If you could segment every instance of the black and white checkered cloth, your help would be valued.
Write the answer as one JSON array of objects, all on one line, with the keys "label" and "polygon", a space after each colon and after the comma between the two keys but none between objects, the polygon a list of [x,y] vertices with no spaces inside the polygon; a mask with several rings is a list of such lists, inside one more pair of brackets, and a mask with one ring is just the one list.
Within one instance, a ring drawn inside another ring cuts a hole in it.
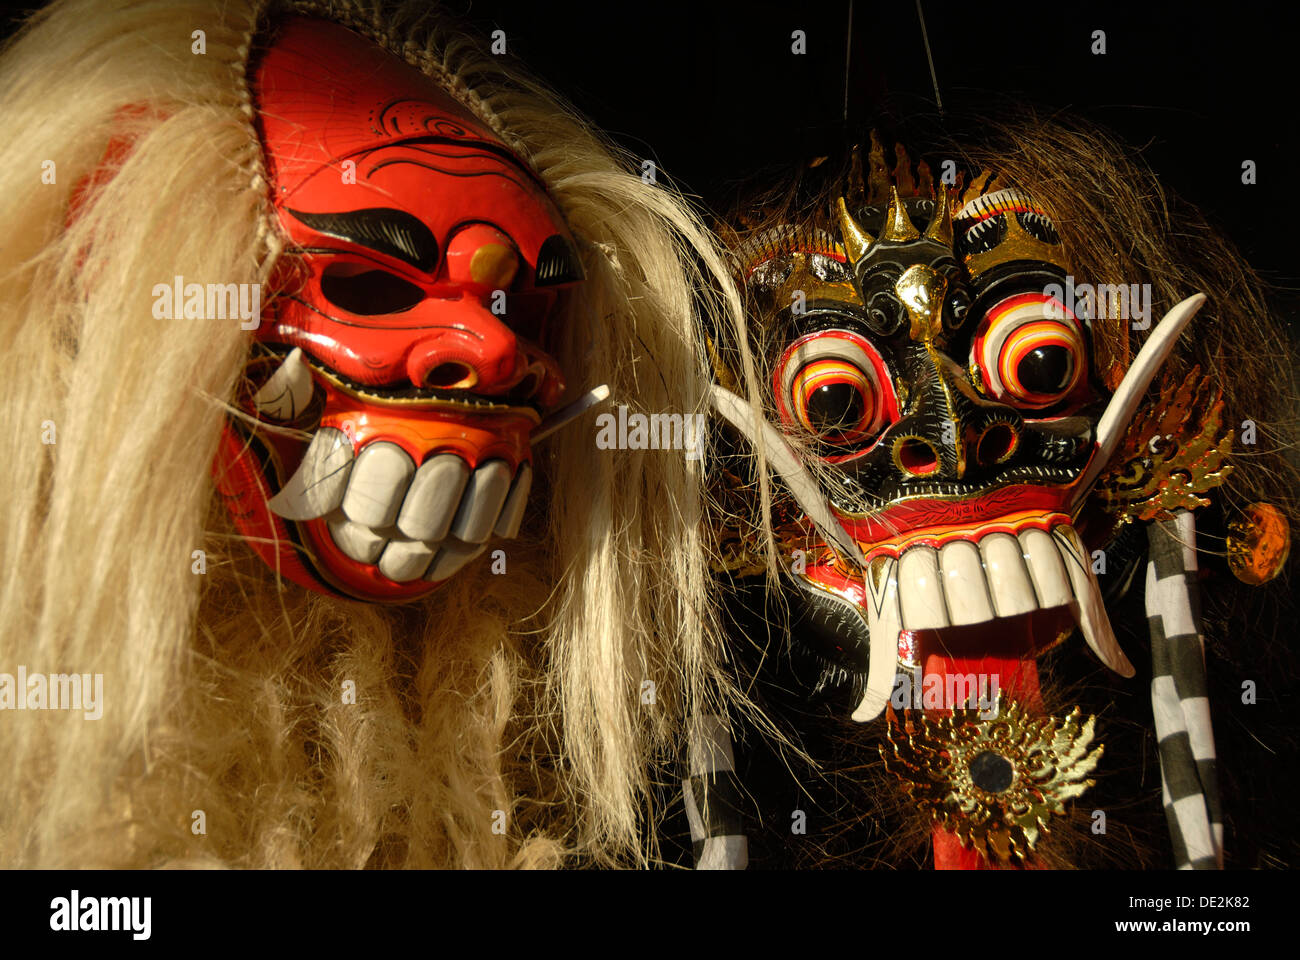
[{"label": "black and white checkered cloth", "polygon": [[703,718],[701,738],[689,744],[689,775],[683,782],[685,806],[691,834],[696,870],[744,870],[748,863],[747,840],[742,831],[740,811],[740,785],[734,770],[735,765],[730,732],[720,717],[709,714]]},{"label": "black and white checkered cloth", "polygon": [[1201,635],[1194,520],[1190,512],[1178,511],[1173,519],[1148,525],[1149,553],[1145,601],[1150,632],[1153,663],[1152,699],[1163,784],[1163,798],[1177,869],[1223,869],[1223,824],[1216,770],[1216,757],[1207,691],[1203,639]]}]

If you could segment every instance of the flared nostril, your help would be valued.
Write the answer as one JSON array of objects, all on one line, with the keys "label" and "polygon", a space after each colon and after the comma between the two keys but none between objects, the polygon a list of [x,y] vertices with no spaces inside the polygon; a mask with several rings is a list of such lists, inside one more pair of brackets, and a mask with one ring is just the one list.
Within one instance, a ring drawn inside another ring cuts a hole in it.
[{"label": "flared nostril", "polygon": [[418,385],[422,387],[441,389],[470,389],[478,384],[478,373],[469,365],[459,362],[443,362],[421,375]]},{"label": "flared nostril", "polygon": [[912,476],[926,476],[934,473],[939,467],[938,451],[928,442],[918,437],[906,437],[895,441],[893,449],[896,465],[903,471]]},{"label": "flared nostril", "polygon": [[1004,423],[995,423],[985,429],[976,442],[975,455],[976,462],[982,466],[991,466],[1008,460],[1018,447],[1019,439],[1018,434],[1011,425]]}]

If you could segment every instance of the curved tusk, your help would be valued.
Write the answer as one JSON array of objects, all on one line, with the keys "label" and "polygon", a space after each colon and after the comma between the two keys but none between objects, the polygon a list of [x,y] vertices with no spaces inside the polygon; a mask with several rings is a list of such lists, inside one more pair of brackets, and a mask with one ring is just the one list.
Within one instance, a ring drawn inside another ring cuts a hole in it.
[{"label": "curved tusk", "polygon": [[296,521],[305,521],[322,517],[340,507],[347,489],[354,458],[353,444],[342,431],[331,427],[322,427],[313,437],[298,468],[277,494],[268,501],[271,511],[283,518]]},{"label": "curved tusk", "polygon": [[293,420],[308,407],[313,396],[314,386],[311,372],[303,360],[301,348],[294,348],[271,377],[253,397],[253,403],[256,413],[260,416],[285,422]]},{"label": "curved tusk", "polygon": [[1130,422],[1156,374],[1168,358],[1184,328],[1205,302],[1205,294],[1197,293],[1172,307],[1143,345],[1112,397],[1097,426],[1097,448],[1077,487],[1071,513],[1075,511],[1117,449]]},{"label": "curved tusk", "polygon": [[740,431],[754,445],[758,445],[758,432],[761,432],[769,463],[790,489],[793,495],[826,540],[861,566],[865,566],[865,559],[859,546],[841,525],[812,477],[799,461],[782,436],[769,422],[760,418],[756,426],[749,407],[740,397],[715,383],[712,387],[714,406],[723,417]]},{"label": "curved tusk", "polygon": [[902,626],[898,579],[898,560],[891,557],[882,557],[874,560],[871,568],[864,570],[864,584],[866,592],[869,639],[869,666],[867,682],[862,700],[851,715],[854,721],[864,723],[873,720],[883,712],[891,699],[898,670],[898,641]]}]

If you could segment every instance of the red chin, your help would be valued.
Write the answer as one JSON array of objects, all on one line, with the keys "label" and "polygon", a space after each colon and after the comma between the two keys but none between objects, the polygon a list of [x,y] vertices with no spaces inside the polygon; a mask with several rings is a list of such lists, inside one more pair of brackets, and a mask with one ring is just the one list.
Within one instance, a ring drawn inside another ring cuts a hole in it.
[{"label": "red chin", "polygon": [[[334,590],[355,599],[372,602],[395,603],[408,602],[429,594],[441,584],[421,579],[400,583],[389,579],[380,572],[377,565],[360,563],[343,553],[333,539],[325,520],[318,519],[298,524],[314,557],[312,565],[320,579],[327,581]],[[317,581],[309,585],[319,592],[324,592]]]}]

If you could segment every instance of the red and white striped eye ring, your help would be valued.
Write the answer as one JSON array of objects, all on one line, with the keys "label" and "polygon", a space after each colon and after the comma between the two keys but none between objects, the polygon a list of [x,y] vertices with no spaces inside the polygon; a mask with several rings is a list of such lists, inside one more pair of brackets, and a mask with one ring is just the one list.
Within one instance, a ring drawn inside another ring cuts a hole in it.
[{"label": "red and white striped eye ring", "polygon": [[800,338],[784,351],[776,368],[773,385],[780,414],[786,423],[800,427],[828,443],[841,444],[857,443],[872,437],[897,417],[897,406],[883,360],[871,345],[860,336],[844,330],[827,330]]},{"label": "red and white striped eye ring", "polygon": [[977,330],[972,346],[972,365],[980,372],[986,393],[996,399],[1018,407],[1035,409],[1052,406],[1072,394],[1085,378],[1087,353],[1081,325],[1068,308],[1058,300],[1039,293],[1027,293],[1006,298],[989,309]]}]

